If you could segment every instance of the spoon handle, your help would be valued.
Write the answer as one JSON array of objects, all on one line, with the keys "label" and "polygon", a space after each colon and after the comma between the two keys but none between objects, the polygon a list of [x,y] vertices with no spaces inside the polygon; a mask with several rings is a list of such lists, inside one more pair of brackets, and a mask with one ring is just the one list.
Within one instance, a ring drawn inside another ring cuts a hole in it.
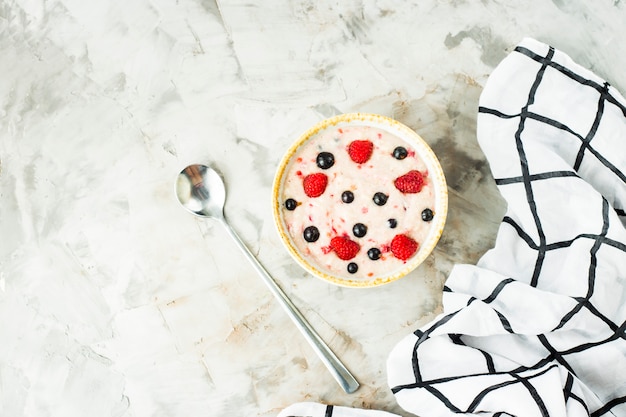
[{"label": "spoon handle", "polygon": [[359,384],[353,376],[312,327],[293,303],[246,246],[226,220],[221,221],[227,230],[255,269],[263,279],[266,284],[298,328],[302,333],[335,379],[346,393],[353,393],[358,389]]}]

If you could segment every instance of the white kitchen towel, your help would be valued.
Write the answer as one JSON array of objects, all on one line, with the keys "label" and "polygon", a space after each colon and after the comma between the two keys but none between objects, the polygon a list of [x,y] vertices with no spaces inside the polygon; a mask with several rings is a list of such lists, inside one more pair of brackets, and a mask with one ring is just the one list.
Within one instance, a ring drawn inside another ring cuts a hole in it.
[{"label": "white kitchen towel", "polygon": [[[626,106],[626,101],[610,84],[581,66],[561,51],[532,39],[524,39],[492,73],[480,98],[477,136],[500,191],[508,205],[494,248],[486,253],[476,265],[456,265],[445,284],[442,315],[403,339],[392,351],[388,359],[388,382],[401,408],[423,417],[465,415],[534,417],[626,416]],[[376,411],[318,405],[316,410],[299,411],[302,404],[295,404],[282,412],[281,416],[344,416],[383,417]]]}]

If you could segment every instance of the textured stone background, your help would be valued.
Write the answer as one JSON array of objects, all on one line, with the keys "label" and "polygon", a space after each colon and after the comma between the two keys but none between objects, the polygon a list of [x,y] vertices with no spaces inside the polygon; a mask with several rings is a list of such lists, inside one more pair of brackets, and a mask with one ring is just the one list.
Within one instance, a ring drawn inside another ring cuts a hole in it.
[{"label": "textured stone background", "polygon": [[[129,2],[64,0],[0,1],[0,338],[0,416],[271,416],[290,403],[308,400],[401,412],[387,387],[385,365],[388,352],[402,337],[438,314],[442,285],[454,263],[473,263],[491,246],[504,209],[475,136],[477,101],[492,68],[526,35],[554,45],[626,92],[626,5],[623,1],[543,0],[512,2],[491,0],[357,1],[268,0],[264,1],[133,0]],[[277,164],[288,146],[309,126],[327,116],[356,110],[389,115],[417,130],[439,155],[449,183],[450,217],[439,246],[426,263],[404,279],[385,287],[367,290],[337,288],[308,276],[290,259],[274,229],[270,204],[271,184]],[[219,225],[196,220],[177,206],[172,187],[178,171],[190,162],[211,162],[225,174],[229,195],[227,210],[230,222],[363,385],[353,396],[341,391]]]}]

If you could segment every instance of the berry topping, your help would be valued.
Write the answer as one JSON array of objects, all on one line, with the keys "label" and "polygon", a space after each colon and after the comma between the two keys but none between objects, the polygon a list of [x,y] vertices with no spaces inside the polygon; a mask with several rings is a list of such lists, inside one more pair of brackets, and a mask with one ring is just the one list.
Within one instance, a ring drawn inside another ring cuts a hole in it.
[{"label": "berry topping", "polygon": [[434,214],[432,210],[428,208],[427,208],[423,210],[421,214],[421,217],[423,221],[429,222],[434,218]]},{"label": "berry topping", "polygon": [[350,191],[344,191],[341,197],[343,202],[348,204],[353,202],[354,200],[354,194]]},{"label": "berry topping", "polygon": [[320,237],[320,233],[317,227],[313,226],[308,226],[308,227],[304,229],[303,236],[306,241],[312,243],[312,242],[316,242],[319,238]]},{"label": "berry topping", "polygon": [[373,150],[373,143],[368,140],[356,140],[351,142],[348,146],[348,153],[351,159],[356,163],[361,164],[367,162],[370,158],[372,154]]},{"label": "berry topping", "polygon": [[357,242],[353,241],[347,237],[342,237],[338,236],[331,239],[330,243],[330,247],[340,259],[345,260],[349,260],[355,257],[359,250],[360,250],[360,246]]},{"label": "berry topping", "polygon": [[399,177],[394,180],[394,184],[397,189],[403,193],[412,194],[420,192],[425,183],[424,176],[422,173],[416,170],[412,170],[407,173]]},{"label": "berry topping", "polygon": [[314,173],[306,176],[303,180],[303,185],[304,191],[306,195],[313,198],[321,196],[324,192],[328,183],[328,178],[325,174],[321,173]]},{"label": "berry topping", "polygon": [[316,162],[317,166],[321,169],[325,170],[331,168],[334,164],[335,160],[333,154],[329,152],[321,152],[317,155]]},{"label": "berry topping", "polygon": [[391,129],[373,126],[369,119],[363,124],[322,124],[283,159],[278,188],[274,193],[274,211],[282,217],[277,222],[281,237],[288,248],[307,269],[332,281],[350,286],[377,285],[386,279],[404,274],[409,266],[413,268],[431,246],[430,239],[438,237],[433,228],[441,215],[438,201],[439,169],[433,169],[412,140],[393,133]]},{"label": "berry topping", "polygon": [[368,257],[372,260],[376,260],[380,259],[381,255],[381,251],[377,248],[370,248],[367,253]]},{"label": "berry topping", "polygon": [[291,198],[287,198],[289,199],[286,199],[284,204],[286,209],[290,211],[291,211],[295,210],[298,204],[295,199]]},{"label": "berry topping", "polygon": [[385,194],[381,192],[378,192],[374,194],[373,199],[374,203],[379,206],[381,206],[385,205],[388,199],[388,195]]},{"label": "berry topping", "polygon": [[360,238],[365,236],[367,232],[367,226],[362,223],[356,223],[353,227],[352,231],[355,236]]},{"label": "berry topping", "polygon": [[393,157],[399,160],[402,160],[406,158],[408,154],[407,149],[401,146],[399,146],[395,148],[393,152]]},{"label": "berry topping", "polygon": [[403,234],[397,234],[392,240],[390,247],[391,247],[391,251],[395,257],[401,260],[406,260],[410,258],[417,250],[419,245],[416,241],[409,237]]}]

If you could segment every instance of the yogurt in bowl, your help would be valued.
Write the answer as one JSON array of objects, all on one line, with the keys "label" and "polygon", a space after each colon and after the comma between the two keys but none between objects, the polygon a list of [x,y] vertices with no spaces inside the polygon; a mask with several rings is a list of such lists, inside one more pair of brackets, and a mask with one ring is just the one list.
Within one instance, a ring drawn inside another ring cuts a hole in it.
[{"label": "yogurt in bowl", "polygon": [[307,131],[290,147],[278,167],[273,186],[273,214],[279,234],[288,251],[300,265],[315,276],[335,284],[351,287],[371,287],[391,282],[404,276],[421,264],[434,248],[442,233],[447,213],[447,189],[444,174],[434,153],[418,134],[406,126],[392,119],[374,114],[353,113],[336,116],[322,121]]}]

